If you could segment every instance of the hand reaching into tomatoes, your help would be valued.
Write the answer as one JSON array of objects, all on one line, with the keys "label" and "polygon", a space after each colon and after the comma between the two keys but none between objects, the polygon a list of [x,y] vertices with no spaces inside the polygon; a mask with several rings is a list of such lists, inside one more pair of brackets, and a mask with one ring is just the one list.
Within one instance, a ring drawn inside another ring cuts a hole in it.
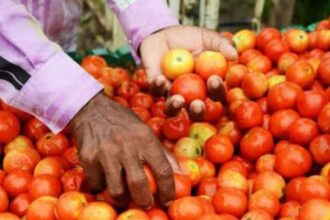
[{"label": "hand reaching into tomatoes", "polygon": [[101,189],[104,177],[104,173],[109,193],[118,204],[126,204],[131,196],[137,205],[144,208],[152,206],[153,201],[153,197],[148,185],[148,180],[143,168],[144,164],[148,165],[153,172],[157,181],[160,202],[165,205],[174,198],[174,183],[172,166],[175,170],[177,169],[175,161],[163,149],[160,142],[153,134],[150,128],[140,120],[133,112],[117,103],[108,99],[103,93],[99,93],[79,112],[71,122],[69,127],[77,139],[78,143],[81,163],[85,170],[86,177],[92,188]]},{"label": "hand reaching into tomatoes", "polygon": [[[238,56],[237,52],[231,41],[217,32],[203,28],[190,26],[175,26],[166,28],[147,37],[142,43],[140,49],[141,58],[147,73],[151,85],[151,89],[155,95],[162,95],[171,87],[170,83],[162,73],[161,64],[162,59],[165,54],[172,49],[177,48],[182,48],[188,50],[195,56],[206,50],[211,51],[217,51],[222,53],[227,60],[235,60]],[[174,95],[168,98],[166,106],[166,110],[169,115],[176,115],[185,104],[189,104],[189,110],[190,116],[194,119],[199,119],[204,112],[205,104],[199,100],[192,101],[191,103],[187,103],[183,96],[178,95]],[[207,89],[210,96],[215,100],[221,101],[224,97],[224,88],[222,80],[217,74],[207,79]]]}]

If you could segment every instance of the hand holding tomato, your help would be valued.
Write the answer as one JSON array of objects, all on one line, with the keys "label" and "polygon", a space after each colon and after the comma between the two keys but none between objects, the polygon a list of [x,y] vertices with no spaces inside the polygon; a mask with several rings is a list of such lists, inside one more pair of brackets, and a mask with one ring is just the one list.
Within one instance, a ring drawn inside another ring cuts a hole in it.
[{"label": "hand holding tomato", "polygon": [[[75,117],[70,124],[70,128],[78,141],[78,147],[82,166],[85,170],[86,179],[89,181],[91,188],[100,189],[103,184],[103,175],[104,173],[110,195],[115,199],[118,204],[124,204],[129,202],[129,198],[128,191],[136,204],[144,208],[152,206],[153,201],[152,193],[149,188],[148,179],[143,169],[144,162],[148,165],[153,172],[158,184],[158,190],[161,204],[165,205],[173,199],[175,194],[173,172],[170,163],[175,164],[167,159],[159,140],[153,135],[152,130],[128,109],[108,99],[104,94],[100,93],[93,98]],[[128,184],[125,184],[125,177]]]},{"label": "hand holding tomato", "polygon": [[[196,61],[195,72],[199,73],[204,67],[198,63],[208,62],[211,58],[221,62],[225,61],[224,57],[229,60],[235,60],[238,56],[236,50],[229,39],[226,38],[219,33],[208,29],[190,26],[175,26],[166,28],[147,37],[142,43],[140,49],[141,56],[150,84],[150,88],[155,95],[161,95],[170,88],[170,82],[166,79],[175,79],[183,73],[190,73],[194,72],[194,60],[193,56],[197,56],[202,52],[208,50],[203,56],[197,58],[201,62]],[[223,77],[227,67],[227,63],[225,66],[220,66],[209,71],[204,71],[200,76],[207,81],[207,90],[210,95],[219,100],[224,97],[217,97],[222,94],[224,96],[224,86],[221,77]],[[174,95],[168,99],[167,107],[166,108],[170,115],[176,115],[184,105],[188,104],[192,116],[198,118],[204,112],[205,104],[198,99],[196,102],[190,102],[183,97],[178,95]],[[174,51],[169,53],[169,59],[176,61],[167,63],[166,68],[162,64],[162,58],[170,51]],[[162,75],[165,69],[169,72],[166,76]],[[219,77],[208,77],[212,74],[215,74]],[[210,51],[222,52],[216,54]],[[175,48],[182,48],[180,49],[173,49]]]}]

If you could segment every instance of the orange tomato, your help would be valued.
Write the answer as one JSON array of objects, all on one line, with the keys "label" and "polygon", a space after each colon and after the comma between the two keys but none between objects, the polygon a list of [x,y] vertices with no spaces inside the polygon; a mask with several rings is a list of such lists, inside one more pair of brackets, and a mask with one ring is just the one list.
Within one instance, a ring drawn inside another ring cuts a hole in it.
[{"label": "orange tomato", "polygon": [[231,39],[234,41],[235,45],[236,48],[239,53],[241,53],[249,49],[251,49],[255,47],[256,41],[256,37],[254,33],[250,30],[244,29],[245,30],[241,30],[234,34],[233,38]]},{"label": "orange tomato", "polygon": [[[116,211],[108,204],[104,202],[91,202],[84,207],[80,213],[77,220],[115,220],[117,216]],[[119,215],[118,219],[121,219]],[[136,218],[137,220],[139,219],[137,218]]]},{"label": "orange tomato", "polygon": [[227,63],[225,57],[219,52],[209,51],[205,51],[198,55],[198,56],[195,61],[195,72],[199,75],[204,79],[208,79],[211,75],[217,75],[224,79],[225,74],[227,70]]},{"label": "orange tomato", "polygon": [[100,74],[101,69],[107,66],[105,59],[97,55],[89,55],[91,56],[86,56],[82,61],[81,66],[91,75],[96,78],[97,78],[101,75]]}]

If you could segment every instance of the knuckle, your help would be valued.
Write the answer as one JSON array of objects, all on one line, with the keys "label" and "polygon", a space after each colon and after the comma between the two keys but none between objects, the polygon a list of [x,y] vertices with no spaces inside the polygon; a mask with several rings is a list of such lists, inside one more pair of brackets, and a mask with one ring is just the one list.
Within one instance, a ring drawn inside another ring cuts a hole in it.
[{"label": "knuckle", "polygon": [[170,165],[168,164],[165,165],[161,167],[163,168],[159,169],[159,171],[157,173],[158,178],[163,179],[167,179],[172,177],[173,173],[173,171]]},{"label": "knuckle", "polygon": [[128,183],[130,187],[136,189],[140,189],[146,186],[147,186],[148,181],[147,178],[147,177],[140,175],[142,176],[139,176],[135,178]]}]

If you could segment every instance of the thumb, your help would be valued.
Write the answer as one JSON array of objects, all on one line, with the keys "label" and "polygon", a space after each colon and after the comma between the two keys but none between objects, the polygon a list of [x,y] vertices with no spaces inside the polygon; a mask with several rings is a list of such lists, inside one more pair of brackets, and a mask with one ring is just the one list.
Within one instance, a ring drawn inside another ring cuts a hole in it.
[{"label": "thumb", "polygon": [[219,33],[215,31],[207,29],[203,29],[202,39],[203,41],[204,49],[206,50],[219,51],[229,60],[235,60],[238,58],[238,54],[236,48],[235,50],[234,44],[231,40],[223,36]]}]

